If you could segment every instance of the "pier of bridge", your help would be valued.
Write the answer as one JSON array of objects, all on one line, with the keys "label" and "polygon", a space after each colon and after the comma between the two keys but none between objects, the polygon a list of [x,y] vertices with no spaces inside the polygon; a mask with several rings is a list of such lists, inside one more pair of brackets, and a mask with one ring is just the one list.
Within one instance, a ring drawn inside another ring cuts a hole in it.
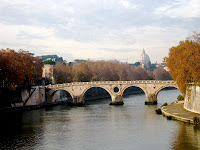
[{"label": "pier of bridge", "polygon": [[145,104],[148,105],[153,105],[157,104],[157,96],[160,91],[164,88],[169,87],[174,87],[178,89],[176,82],[172,81],[167,81],[147,80],[140,80],[136,81],[105,81],[85,82],[76,82],[59,84],[46,86],[46,88],[50,89],[49,94],[49,95],[53,95],[56,91],[60,90],[64,90],[68,92],[71,96],[73,100],[72,104],[77,105],[84,105],[85,101],[84,100],[85,93],[90,89],[94,87],[99,87],[104,89],[110,94],[112,102],[109,104],[114,105],[122,105],[124,104],[123,99],[123,95],[125,90],[128,88],[133,86],[141,88],[144,92],[146,96],[146,99]]}]

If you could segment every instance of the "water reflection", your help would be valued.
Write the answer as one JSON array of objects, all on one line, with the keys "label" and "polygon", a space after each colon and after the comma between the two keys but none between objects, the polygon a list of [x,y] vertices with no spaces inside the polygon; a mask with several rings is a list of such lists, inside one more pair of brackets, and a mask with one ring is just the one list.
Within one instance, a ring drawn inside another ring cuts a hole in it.
[{"label": "water reflection", "polygon": [[177,132],[174,133],[174,135],[173,139],[175,139],[172,143],[172,149],[177,150],[177,149],[186,150],[193,150],[200,149],[200,127],[198,126],[190,125],[182,123],[179,123],[178,126],[179,126]]},{"label": "water reflection", "polygon": [[26,112],[20,113],[22,112],[17,113],[1,114],[1,118],[2,122],[0,130],[1,131],[0,140],[0,147],[4,149],[28,149],[36,145],[40,139],[40,135],[43,133],[43,129],[41,124],[43,124],[43,122],[42,118],[38,117],[39,116],[43,115],[43,111],[29,111],[31,112]]}]

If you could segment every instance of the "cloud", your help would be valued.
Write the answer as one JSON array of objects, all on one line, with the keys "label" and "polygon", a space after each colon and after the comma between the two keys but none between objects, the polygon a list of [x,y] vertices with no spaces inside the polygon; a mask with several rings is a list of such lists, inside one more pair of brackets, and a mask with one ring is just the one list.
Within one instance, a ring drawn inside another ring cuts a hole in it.
[{"label": "cloud", "polygon": [[91,3],[96,3],[96,0],[90,0]]},{"label": "cloud", "polygon": [[155,12],[156,14],[167,15],[167,16],[177,18],[175,17],[187,18],[200,17],[200,4],[199,0],[184,0],[182,1],[175,1],[174,3],[166,5],[167,6],[163,6],[156,9]]},{"label": "cloud", "polygon": [[52,28],[43,28],[45,27],[41,28],[32,26],[28,26],[20,25],[16,27],[19,29],[17,29],[19,33],[15,36],[19,37],[17,38],[28,39],[26,38],[31,39],[42,39],[52,36],[54,33],[54,29]]},{"label": "cloud", "polygon": [[24,1],[24,0],[13,1],[1,0],[0,11],[0,47],[3,48],[25,49],[35,53],[36,54],[59,54],[66,59],[71,61],[75,58],[90,59],[117,59],[122,61],[129,57],[133,57],[138,58],[142,49],[145,48],[153,62],[157,61],[161,62],[163,57],[167,56],[170,47],[177,44],[181,40],[183,40],[194,31],[198,31],[200,27],[199,8],[199,4],[197,0],[186,1],[164,0],[155,1],[151,0],[92,0],[86,0],[82,1],[78,0],[69,1],[61,0],[55,2],[55,0],[33,0],[35,1],[28,0]]},{"label": "cloud", "polygon": [[130,5],[128,1],[123,0],[122,2],[121,0],[122,5],[125,7],[129,7]]},{"label": "cloud", "polygon": [[30,48],[35,48],[33,49],[37,48],[36,49],[40,48],[41,49],[48,48],[48,46],[44,45],[39,45],[31,44],[21,43],[7,42],[0,42],[0,44],[3,48],[4,49],[8,48],[15,49],[16,49],[17,46],[19,50],[20,49],[28,50]]},{"label": "cloud", "polygon": [[116,49],[118,48],[115,49],[111,48],[98,48],[98,50],[105,51],[115,52],[120,53],[132,52],[137,51],[137,52],[140,50],[136,49],[132,49],[120,48]]}]

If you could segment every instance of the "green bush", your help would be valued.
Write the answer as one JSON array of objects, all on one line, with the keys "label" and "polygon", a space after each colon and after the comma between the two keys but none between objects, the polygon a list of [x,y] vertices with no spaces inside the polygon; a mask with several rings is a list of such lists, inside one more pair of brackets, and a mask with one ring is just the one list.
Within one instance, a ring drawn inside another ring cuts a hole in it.
[{"label": "green bush", "polygon": [[184,97],[182,95],[178,95],[177,100],[179,101],[184,100]]},{"label": "green bush", "polygon": [[47,60],[42,63],[46,64],[55,65],[57,63],[51,60]]}]

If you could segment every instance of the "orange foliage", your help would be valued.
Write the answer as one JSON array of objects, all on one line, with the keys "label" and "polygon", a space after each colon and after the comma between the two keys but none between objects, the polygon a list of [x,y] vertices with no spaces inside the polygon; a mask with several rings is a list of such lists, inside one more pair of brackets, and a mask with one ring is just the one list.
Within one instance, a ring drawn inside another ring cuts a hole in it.
[{"label": "orange foliage", "polygon": [[66,65],[59,62],[60,63],[58,63],[54,66],[53,71],[54,77],[57,83],[62,83],[71,82],[72,80],[71,66],[68,65],[67,67]]},{"label": "orange foliage", "polygon": [[170,72],[168,72],[164,69],[155,69],[153,72],[154,79],[157,80],[172,80],[172,78],[169,73]]},{"label": "orange foliage", "polygon": [[1,75],[0,82],[0,87],[3,88],[15,89],[16,87],[23,86],[30,86],[34,79],[35,78],[41,77],[42,73],[42,68],[43,64],[41,60],[37,58],[34,59],[34,57],[30,55],[30,53],[26,51],[21,50],[18,52],[13,51],[15,50],[9,50],[11,49],[3,50],[4,49],[0,50],[0,77]]},{"label": "orange foliage", "polygon": [[177,83],[181,91],[185,96],[186,88],[187,84],[192,82],[194,83],[198,83],[200,80],[200,46],[197,42],[193,41],[185,40],[187,41],[181,41],[178,46],[170,48],[169,57],[164,59],[166,60],[168,68],[170,69],[170,73],[173,78]]},{"label": "orange foliage", "polygon": [[119,81],[142,80],[149,80],[153,79],[152,74],[152,73],[140,67],[132,67],[131,65],[127,64],[122,64],[117,61],[85,61],[87,62],[82,62],[79,64],[74,64],[73,66],[69,65],[66,66],[66,65],[58,63],[54,66],[54,77],[57,83],[72,82],[79,82],[98,81]]}]

